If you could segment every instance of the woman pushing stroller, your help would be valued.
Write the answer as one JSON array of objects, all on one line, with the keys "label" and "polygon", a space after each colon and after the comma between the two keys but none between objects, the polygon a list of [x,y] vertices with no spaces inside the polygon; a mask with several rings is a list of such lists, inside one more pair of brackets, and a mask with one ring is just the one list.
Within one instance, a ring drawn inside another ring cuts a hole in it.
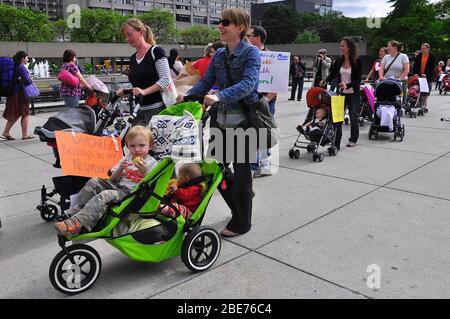
[{"label": "woman pushing stroller", "polygon": [[[351,127],[351,133],[347,147],[352,147],[356,145],[359,135],[358,111],[360,104],[360,87],[362,72],[361,65],[361,61],[359,57],[359,50],[354,39],[345,36],[340,43],[341,57],[337,58],[329,75],[326,79],[321,81],[319,85],[324,86],[329,83],[334,79],[338,79],[338,87],[340,88],[341,94],[345,96],[345,104],[348,108],[350,117]],[[340,143],[342,135],[342,123],[336,123],[336,134],[335,145],[338,151],[340,148]]]}]

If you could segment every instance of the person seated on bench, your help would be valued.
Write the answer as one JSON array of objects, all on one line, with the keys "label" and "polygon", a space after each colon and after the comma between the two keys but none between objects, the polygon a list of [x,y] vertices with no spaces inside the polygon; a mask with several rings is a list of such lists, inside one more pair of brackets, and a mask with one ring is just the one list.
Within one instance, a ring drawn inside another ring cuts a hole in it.
[{"label": "person seated on bench", "polygon": [[78,201],[72,212],[73,216],[66,220],[55,223],[55,228],[58,233],[65,236],[73,236],[79,234],[83,227],[90,232],[107,212],[109,204],[118,203],[129,194],[132,190],[145,176],[149,172],[157,165],[157,161],[153,157],[149,155],[149,151],[154,148],[154,143],[153,136],[149,128],[140,125],[136,125],[130,129],[125,138],[126,145],[130,152],[130,154],[123,157],[111,170],[112,174],[109,180],[98,178],[91,178],[79,193]]}]

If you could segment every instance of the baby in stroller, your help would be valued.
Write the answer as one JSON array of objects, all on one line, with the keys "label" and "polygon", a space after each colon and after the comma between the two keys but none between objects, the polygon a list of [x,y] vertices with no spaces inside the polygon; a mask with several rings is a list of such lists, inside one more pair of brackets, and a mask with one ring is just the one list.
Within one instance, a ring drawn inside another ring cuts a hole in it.
[{"label": "baby in stroller", "polygon": [[73,236],[79,234],[83,227],[89,231],[93,229],[106,213],[109,204],[117,203],[124,199],[132,190],[153,168],[157,166],[157,161],[148,153],[154,146],[153,136],[149,128],[138,125],[131,128],[128,132],[125,138],[126,145],[130,153],[122,158],[111,170],[112,175],[108,180],[97,178],[91,178],[80,191],[77,204],[72,210],[72,217],[63,221],[55,223],[55,227],[58,233],[67,236]]},{"label": "baby in stroller", "polygon": [[[172,180],[169,182],[168,193],[166,196],[170,196],[170,203],[176,207],[185,220],[188,220],[200,204],[202,200],[204,185],[200,180],[202,176],[202,171],[200,165],[195,163],[185,163],[179,169],[179,175],[177,180]],[[168,205],[160,204],[159,210],[162,214],[174,217],[176,217],[176,211]]]},{"label": "baby in stroller", "polygon": [[325,127],[328,122],[327,115],[327,111],[323,105],[316,108],[315,115],[313,119],[305,124],[297,127],[298,131],[304,135],[308,135],[311,141],[319,142],[321,136]]}]

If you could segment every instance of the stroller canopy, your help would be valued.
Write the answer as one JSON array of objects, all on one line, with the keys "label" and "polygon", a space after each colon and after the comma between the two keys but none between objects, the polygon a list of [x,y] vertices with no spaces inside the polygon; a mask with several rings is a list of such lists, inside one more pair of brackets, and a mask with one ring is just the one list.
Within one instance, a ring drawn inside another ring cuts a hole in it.
[{"label": "stroller canopy", "polygon": [[375,91],[375,97],[380,101],[395,101],[395,97],[401,94],[402,92],[402,88],[400,82],[396,80],[392,79],[387,79],[382,81],[376,86]]},{"label": "stroller canopy", "polygon": [[94,111],[91,107],[81,106],[76,108],[68,108],[58,113],[54,116],[49,118],[47,122],[43,126],[40,130],[47,138],[55,138],[54,132],[62,130],[72,130],[80,132],[89,134],[93,134],[94,132],[96,121],[96,116]]},{"label": "stroller canopy", "polygon": [[331,96],[337,95],[333,91],[328,91],[320,87],[313,87],[308,90],[306,95],[307,105],[310,109],[314,109],[319,106],[325,107],[328,111],[331,109]]}]

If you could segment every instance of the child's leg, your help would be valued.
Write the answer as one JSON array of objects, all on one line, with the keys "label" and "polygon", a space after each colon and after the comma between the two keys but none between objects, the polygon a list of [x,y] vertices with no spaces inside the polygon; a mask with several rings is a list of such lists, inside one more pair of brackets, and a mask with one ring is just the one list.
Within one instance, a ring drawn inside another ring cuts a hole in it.
[{"label": "child's leg", "polygon": [[[192,213],[187,206],[177,203],[172,203],[178,210],[185,220],[189,219],[192,214]],[[168,206],[160,206],[160,210],[162,214],[174,217],[176,217],[176,213],[174,209],[171,207],[167,205]]]},{"label": "child's leg", "polygon": [[71,212],[72,216],[78,213],[82,209],[83,209],[88,201],[101,192],[108,189],[114,189],[111,184],[104,180],[100,178],[91,178],[85,185],[78,194],[77,202]]}]

